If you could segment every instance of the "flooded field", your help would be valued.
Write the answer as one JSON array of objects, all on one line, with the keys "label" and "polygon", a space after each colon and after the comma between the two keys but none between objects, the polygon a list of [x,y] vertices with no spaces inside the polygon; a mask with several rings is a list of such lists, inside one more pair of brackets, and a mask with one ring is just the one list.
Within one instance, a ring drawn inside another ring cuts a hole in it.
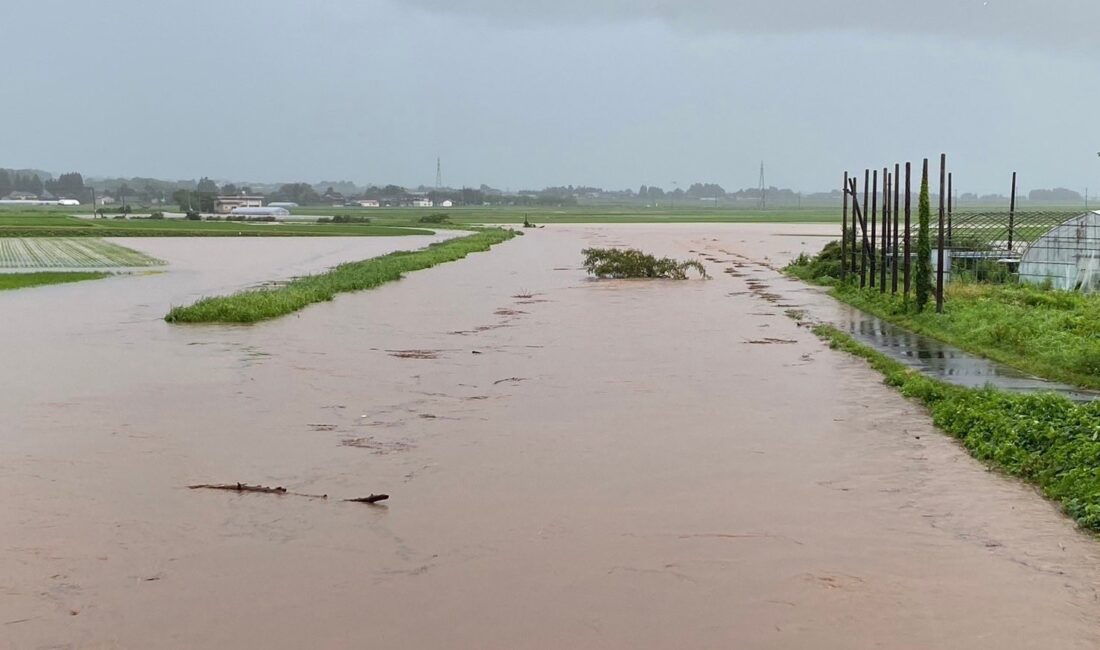
[{"label": "flooded field", "polygon": [[[0,648],[249,648],[1094,648],[1100,646],[1100,546],[1027,487],[986,471],[857,359],[832,351],[783,313],[825,298],[778,277],[773,267],[824,244],[833,226],[756,224],[552,226],[367,293],[348,295],[288,317],[254,326],[172,326],[161,320],[168,306],[403,248],[422,247],[430,238],[127,240],[126,245],[169,263],[167,272],[1,294],[0,393]],[[682,282],[592,281],[580,269],[582,247],[620,244],[680,258],[699,256],[715,279]],[[239,482],[284,487],[295,495],[188,490],[190,484]],[[374,493],[392,495],[382,506],[344,502]]]}]

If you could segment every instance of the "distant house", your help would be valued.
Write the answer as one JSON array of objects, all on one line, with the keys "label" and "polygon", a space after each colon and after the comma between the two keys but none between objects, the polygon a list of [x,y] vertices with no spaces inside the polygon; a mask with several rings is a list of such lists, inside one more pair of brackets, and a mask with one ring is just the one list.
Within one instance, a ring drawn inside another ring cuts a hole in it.
[{"label": "distant house", "polygon": [[452,200],[447,199],[442,201],[439,205],[440,207],[447,208],[453,207],[453,205],[454,205]]},{"label": "distant house", "polygon": [[263,208],[263,196],[254,196],[240,195],[238,196],[220,196],[216,197],[214,205],[214,212],[217,214],[233,214],[235,209],[240,208]]},{"label": "distant house", "polygon": [[380,202],[376,199],[363,199],[356,202],[360,207],[369,208],[376,208],[380,207]]},{"label": "distant house", "polygon": [[410,202],[411,207],[428,208],[433,207],[433,203],[430,199],[426,198],[413,198]]},{"label": "distant house", "polygon": [[104,194],[100,196],[96,197],[96,203],[101,206],[114,204],[117,200],[115,198],[109,195]]}]

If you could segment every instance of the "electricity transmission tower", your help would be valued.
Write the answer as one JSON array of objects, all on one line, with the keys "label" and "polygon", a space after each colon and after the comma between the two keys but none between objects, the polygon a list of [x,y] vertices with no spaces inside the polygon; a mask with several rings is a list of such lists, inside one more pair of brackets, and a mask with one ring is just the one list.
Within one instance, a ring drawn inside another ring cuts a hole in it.
[{"label": "electricity transmission tower", "polygon": [[441,159],[437,156],[437,164],[435,186],[435,190],[441,190],[443,185],[442,180]]}]

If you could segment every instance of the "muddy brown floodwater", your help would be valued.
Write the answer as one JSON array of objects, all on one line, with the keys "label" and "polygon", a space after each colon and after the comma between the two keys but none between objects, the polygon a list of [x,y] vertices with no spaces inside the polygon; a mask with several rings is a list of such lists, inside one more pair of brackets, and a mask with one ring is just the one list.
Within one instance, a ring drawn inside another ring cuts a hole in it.
[{"label": "muddy brown floodwater", "polygon": [[[829,349],[748,286],[781,282],[768,266],[823,245],[828,228],[800,225],[548,226],[481,254],[255,327],[170,326],[159,319],[170,304],[320,267],[367,248],[409,247],[412,239],[345,244],[324,240],[146,240],[129,244],[172,263],[168,273],[0,293],[0,409],[0,646],[14,648],[1095,648],[1100,646],[1100,546],[1028,487],[985,470],[860,361]],[[682,282],[590,281],[579,267],[581,247],[628,243],[664,254],[705,256],[715,280]],[[239,481],[329,498],[187,489],[188,484]],[[384,506],[342,502],[373,493],[391,494]]]}]

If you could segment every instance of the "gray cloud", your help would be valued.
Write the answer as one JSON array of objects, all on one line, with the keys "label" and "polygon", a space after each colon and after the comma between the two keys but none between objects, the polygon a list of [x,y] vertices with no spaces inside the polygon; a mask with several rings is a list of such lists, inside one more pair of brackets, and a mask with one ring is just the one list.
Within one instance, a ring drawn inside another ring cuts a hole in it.
[{"label": "gray cloud", "polygon": [[931,36],[963,41],[982,40],[1035,49],[1100,49],[1100,2],[1089,0],[854,0],[837,3],[814,0],[542,0],[527,2],[510,0],[407,0],[407,4],[430,11],[481,17],[513,25],[535,25],[544,23],[575,24],[655,20],[682,29],[757,34],[780,34],[849,31],[862,33]]}]

